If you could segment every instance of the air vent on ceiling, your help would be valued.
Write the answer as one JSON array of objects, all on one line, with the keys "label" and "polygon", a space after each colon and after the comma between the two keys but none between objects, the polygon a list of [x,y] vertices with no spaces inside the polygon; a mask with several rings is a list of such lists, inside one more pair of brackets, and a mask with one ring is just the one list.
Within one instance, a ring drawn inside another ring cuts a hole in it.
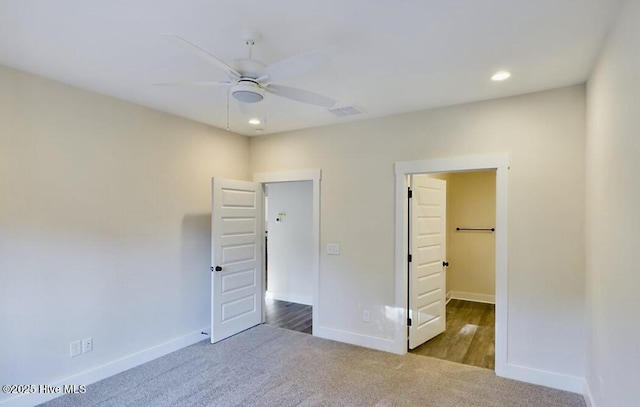
[{"label": "air vent on ceiling", "polygon": [[354,106],[343,106],[345,107],[340,107],[336,108],[328,109],[328,111],[339,117],[343,117],[352,116],[360,114],[364,113],[363,112],[362,110]]}]

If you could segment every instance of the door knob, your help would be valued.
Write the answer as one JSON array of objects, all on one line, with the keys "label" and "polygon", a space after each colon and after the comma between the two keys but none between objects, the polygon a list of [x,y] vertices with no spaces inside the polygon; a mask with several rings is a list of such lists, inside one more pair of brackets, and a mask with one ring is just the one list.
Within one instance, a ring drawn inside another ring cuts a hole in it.
[{"label": "door knob", "polygon": [[444,261],[443,262],[443,267],[448,267],[449,265],[449,263]]},{"label": "door knob", "polygon": [[215,269],[216,272],[218,272],[222,271],[222,267],[220,266],[216,266]]}]

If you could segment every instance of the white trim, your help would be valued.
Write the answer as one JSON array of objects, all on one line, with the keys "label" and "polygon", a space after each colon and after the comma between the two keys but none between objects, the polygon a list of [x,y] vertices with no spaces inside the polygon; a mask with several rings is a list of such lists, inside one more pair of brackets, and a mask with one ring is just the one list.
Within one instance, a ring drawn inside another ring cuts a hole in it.
[{"label": "white trim", "polygon": [[579,394],[583,394],[584,390],[584,378],[575,376],[568,375],[511,364],[506,364],[505,374],[500,376],[506,377],[512,379],[553,388],[571,392]]},{"label": "white trim", "polygon": [[452,297],[451,291],[448,291],[446,294],[445,299],[446,297],[446,304],[447,304],[451,301]]},{"label": "white trim", "polygon": [[496,354],[495,358],[496,374],[503,376],[506,371],[507,359],[507,315],[508,305],[507,286],[507,207],[508,200],[507,187],[507,174],[509,166],[509,157],[507,153],[413,161],[395,162],[396,183],[395,214],[395,305],[402,317],[396,326],[393,353],[403,354],[407,353],[406,334],[406,311],[408,282],[407,277],[407,257],[403,254],[407,252],[408,242],[406,229],[407,187],[407,176],[416,173],[430,173],[457,172],[492,169],[496,169],[496,230],[495,234],[496,246],[496,328],[495,344]]},{"label": "white trim", "polygon": [[450,291],[447,295],[451,297],[448,299],[453,299],[469,301],[483,303],[495,304],[495,295],[484,294],[472,293],[457,291]]},{"label": "white trim", "polygon": [[583,387],[583,392],[582,392],[585,403],[587,407],[595,407],[597,406],[594,399],[592,392],[591,392],[589,384],[587,380],[584,380]]},{"label": "white trim", "polygon": [[[88,385],[148,362],[183,348],[207,339],[202,333],[208,331],[209,327],[204,328],[137,352],[82,372],[51,383],[54,386],[60,386],[73,384],[78,385]],[[24,407],[31,406],[49,401],[62,395],[63,394],[57,394],[36,393],[29,395],[21,395],[13,398],[0,401],[0,405],[4,407]]]},{"label": "white trim", "polygon": [[395,175],[404,175],[425,173],[460,172],[478,170],[498,169],[499,168],[508,169],[509,163],[509,157],[507,153],[498,153],[500,154],[477,155],[438,159],[395,162]]},{"label": "white trim", "polygon": [[312,296],[300,295],[293,294],[280,292],[275,292],[267,290],[265,294],[265,298],[270,299],[289,302],[294,303],[308,305],[313,305],[313,300]]},{"label": "white trim", "polygon": [[[319,309],[319,287],[320,251],[320,193],[321,169],[308,169],[304,170],[298,170],[274,172],[253,173],[253,181],[262,183],[262,184],[278,182],[312,181],[313,185],[313,215],[313,246],[316,250],[313,251],[312,266],[312,275],[313,293],[311,301],[312,309],[312,323],[318,321]],[[315,325],[313,328],[313,335],[317,335]],[[265,276],[263,267],[263,277]]]},{"label": "white trim", "polygon": [[321,181],[321,169],[308,169],[306,170],[297,170],[289,171],[271,172],[257,173],[253,174],[253,181],[261,183],[288,182],[312,180],[310,181]]},{"label": "white trim", "polygon": [[347,343],[358,346],[370,348],[382,351],[395,353],[396,345],[394,340],[390,339],[386,339],[331,328],[320,326],[313,326],[313,332],[314,336],[326,339],[334,340],[340,342]]}]

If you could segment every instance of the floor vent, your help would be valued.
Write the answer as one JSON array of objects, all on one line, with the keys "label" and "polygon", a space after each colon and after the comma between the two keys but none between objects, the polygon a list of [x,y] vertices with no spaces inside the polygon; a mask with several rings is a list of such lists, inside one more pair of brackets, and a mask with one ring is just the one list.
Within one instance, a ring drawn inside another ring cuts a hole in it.
[{"label": "floor vent", "polygon": [[345,107],[341,107],[329,109],[328,108],[329,112],[330,112],[339,117],[346,117],[361,114],[364,112],[362,110],[354,106],[343,106]]}]

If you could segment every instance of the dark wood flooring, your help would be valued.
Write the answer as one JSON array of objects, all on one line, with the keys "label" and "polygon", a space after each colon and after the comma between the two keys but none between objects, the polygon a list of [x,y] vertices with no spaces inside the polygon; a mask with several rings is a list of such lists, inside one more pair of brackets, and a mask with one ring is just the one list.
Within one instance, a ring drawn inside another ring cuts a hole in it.
[{"label": "dark wood flooring", "polygon": [[270,299],[265,299],[265,323],[271,325],[286,329],[297,331],[309,334],[312,334],[312,307],[308,305],[294,303]]},{"label": "dark wood flooring", "polygon": [[455,362],[491,369],[495,368],[495,306],[491,304],[480,303],[460,300],[451,300],[446,306],[446,331],[410,352],[415,354],[429,356]]}]

